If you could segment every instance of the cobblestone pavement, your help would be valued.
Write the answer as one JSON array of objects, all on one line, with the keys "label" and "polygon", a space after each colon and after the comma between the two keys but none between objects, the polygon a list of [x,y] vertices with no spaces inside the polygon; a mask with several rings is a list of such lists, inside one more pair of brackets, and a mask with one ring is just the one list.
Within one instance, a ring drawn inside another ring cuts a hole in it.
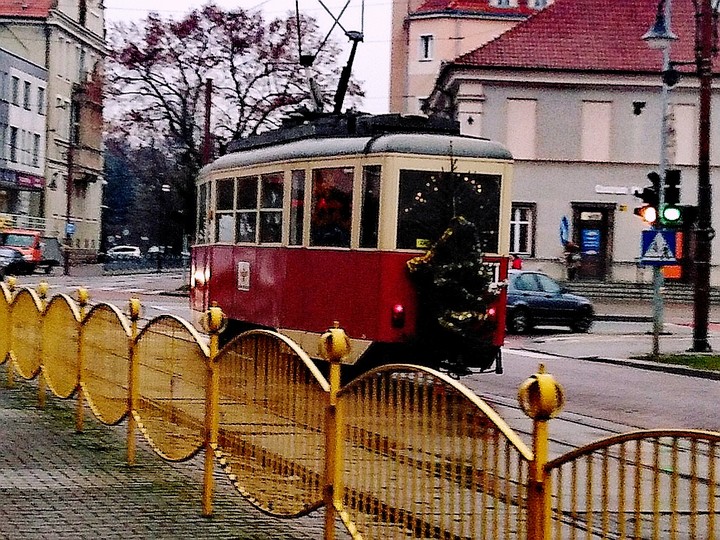
[{"label": "cobblestone pavement", "polygon": [[[143,441],[139,444],[136,466],[128,467],[125,460],[125,422],[113,427],[102,425],[88,411],[84,431],[78,434],[74,429],[74,401],[48,397],[45,410],[37,409],[37,384],[20,380],[12,390],[5,386],[5,364],[0,369],[0,539],[16,540],[55,539],[243,539],[322,539],[323,511],[299,519],[278,519],[265,515],[244,500],[221,473],[217,476],[213,518],[205,518],[201,516],[202,456],[181,464],[169,464],[150,451]],[[348,539],[348,535],[338,527],[338,539]]]}]

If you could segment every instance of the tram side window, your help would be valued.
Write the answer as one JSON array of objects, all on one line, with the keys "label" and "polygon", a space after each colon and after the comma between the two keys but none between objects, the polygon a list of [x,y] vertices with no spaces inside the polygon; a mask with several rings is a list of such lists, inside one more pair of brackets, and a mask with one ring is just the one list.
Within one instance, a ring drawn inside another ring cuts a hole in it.
[{"label": "tram side window", "polygon": [[234,179],[230,178],[218,180],[216,184],[216,207],[217,211],[216,218],[216,227],[215,236],[217,242],[234,243],[235,240],[234,235],[234,217],[233,213],[234,207]]},{"label": "tram side window", "polygon": [[260,231],[260,243],[279,243],[282,239],[282,218],[283,196],[283,180],[284,176],[281,171],[280,173],[261,175]]},{"label": "tram side window", "polygon": [[203,243],[208,242],[207,233],[208,201],[208,183],[199,185],[197,207],[196,237],[198,243]]},{"label": "tram side window", "polygon": [[352,188],[354,172],[352,168],[328,168],[326,169],[314,169],[312,173],[312,196],[311,219],[311,245],[316,246],[350,247],[350,230],[352,210]]},{"label": "tram side window", "polygon": [[257,219],[258,195],[258,179],[255,175],[238,178],[237,185],[237,206],[236,233],[236,241],[243,243],[256,243]]},{"label": "tram side window", "polygon": [[439,239],[453,217],[461,215],[476,225],[482,248],[485,252],[496,253],[498,248],[501,175],[469,173],[459,173],[401,170],[400,175],[400,189],[398,215],[397,249],[426,249]]},{"label": "tram side window", "polygon": [[293,170],[291,178],[291,194],[290,217],[289,245],[302,245],[303,239],[304,200],[305,192],[305,170]]},{"label": "tram side window", "polygon": [[360,231],[360,247],[365,248],[376,248],[378,243],[379,203],[380,189],[381,167],[378,165],[363,167],[363,174],[362,205]]}]

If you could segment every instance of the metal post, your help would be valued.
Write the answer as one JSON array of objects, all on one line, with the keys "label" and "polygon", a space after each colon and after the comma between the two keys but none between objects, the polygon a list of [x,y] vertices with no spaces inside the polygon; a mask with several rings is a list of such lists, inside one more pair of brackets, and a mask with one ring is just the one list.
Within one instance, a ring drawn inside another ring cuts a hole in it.
[{"label": "metal post", "polygon": [[[660,235],[663,228],[662,220],[665,201],[665,179],[667,171],[667,145],[668,131],[669,85],[664,75],[671,69],[670,56],[670,49],[672,41],[678,38],[671,32],[671,0],[660,0],[654,24],[642,38],[653,48],[660,48],[663,54],[661,101],[661,124],[660,151],[657,192],[657,213],[653,229]],[[664,281],[664,277],[660,266],[653,266],[653,338],[652,355],[656,357],[659,355],[659,337],[663,329],[663,300],[662,296]]]},{"label": "metal post", "polygon": [[219,368],[216,362],[219,350],[219,335],[223,327],[224,315],[219,307],[214,303],[206,313],[207,328],[210,334],[210,352],[207,363],[205,418],[205,453],[202,504],[202,515],[207,517],[212,515],[213,509],[214,477],[213,479],[215,453],[217,449],[219,429]]},{"label": "metal post", "polygon": [[131,336],[129,342],[129,355],[128,390],[128,407],[127,444],[127,462],[129,466],[135,465],[136,461],[137,448],[136,435],[138,424],[135,416],[139,402],[139,368],[138,363],[137,340],[139,332],[138,327],[138,321],[140,317],[141,306],[139,298],[131,298],[129,302],[129,312],[131,323]]},{"label": "metal post", "polygon": [[696,61],[700,88],[699,103],[699,139],[698,162],[698,220],[695,232],[696,245],[695,260],[694,319],[692,352],[706,352],[712,350],[708,340],[710,281],[711,243],[715,233],[712,227],[712,190],[710,180],[710,169],[709,156],[710,150],[712,61],[714,36],[713,9],[710,0],[700,0],[696,36]]}]

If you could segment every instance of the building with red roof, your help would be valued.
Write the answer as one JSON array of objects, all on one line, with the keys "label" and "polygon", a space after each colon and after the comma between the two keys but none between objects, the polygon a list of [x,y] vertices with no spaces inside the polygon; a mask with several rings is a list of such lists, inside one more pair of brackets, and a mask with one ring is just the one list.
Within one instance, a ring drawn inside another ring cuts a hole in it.
[{"label": "building with red roof", "polygon": [[[654,23],[658,8],[658,0],[559,0],[485,44],[442,65],[425,110],[457,118],[464,133],[487,137],[506,144],[516,159],[510,251],[521,254],[528,268],[539,268],[561,277],[565,271],[559,260],[563,248],[558,230],[569,223],[569,239],[580,246],[583,259],[579,277],[592,280],[650,281],[651,269],[640,265],[640,235],[647,225],[632,212],[642,202],[632,194],[650,183],[646,174],[659,168],[663,109],[661,94],[663,57],[661,51],[651,49],[642,38]],[[699,119],[699,82],[695,70],[695,9],[693,0],[672,0],[671,30],[679,37],[670,48],[670,58],[684,74],[669,92],[665,155],[668,167],[681,171],[681,203],[696,205]],[[677,232],[679,265],[665,271],[670,278],[690,279],[692,270],[693,246],[692,223],[685,223]],[[720,180],[720,112],[716,88],[713,84],[711,179]],[[713,284],[720,284],[720,272],[713,272]],[[719,254],[720,244],[715,239],[712,252]],[[717,206],[712,221],[717,224],[720,217]]]},{"label": "building with red roof", "polygon": [[535,13],[550,2],[543,0],[393,0],[393,8],[390,85],[390,108],[392,112],[417,113],[433,87],[435,79],[442,63],[451,61],[493,39]]},{"label": "building with red roof", "polygon": [[[0,3],[0,48],[45,69],[47,74],[47,86],[42,93],[45,122],[45,165],[41,179],[29,188],[18,186],[19,195],[9,199],[21,201],[16,208],[6,208],[5,213],[29,215],[46,235],[63,239],[72,248],[71,253],[91,257],[100,247],[103,158],[102,147],[102,60],[106,56],[103,0],[80,0],[61,2],[57,0],[5,0]],[[12,149],[2,147],[0,151],[0,162],[11,154]],[[10,133],[22,126],[0,125],[0,130]],[[18,145],[27,144],[33,137],[18,137]],[[4,147],[11,138],[0,137]],[[19,148],[21,154],[27,149]]]}]

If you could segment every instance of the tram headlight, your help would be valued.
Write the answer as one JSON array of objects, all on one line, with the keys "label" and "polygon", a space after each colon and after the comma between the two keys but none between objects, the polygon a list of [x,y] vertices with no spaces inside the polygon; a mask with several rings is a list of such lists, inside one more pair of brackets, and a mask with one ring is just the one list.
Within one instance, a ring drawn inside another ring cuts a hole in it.
[{"label": "tram headlight", "polygon": [[196,269],[192,272],[191,281],[191,286],[193,287],[197,286],[202,287],[208,283],[210,276],[210,271],[209,267],[204,269]]},{"label": "tram headlight", "polygon": [[405,309],[403,305],[398,303],[392,307],[391,319],[392,327],[395,328],[403,328],[405,324]]}]

